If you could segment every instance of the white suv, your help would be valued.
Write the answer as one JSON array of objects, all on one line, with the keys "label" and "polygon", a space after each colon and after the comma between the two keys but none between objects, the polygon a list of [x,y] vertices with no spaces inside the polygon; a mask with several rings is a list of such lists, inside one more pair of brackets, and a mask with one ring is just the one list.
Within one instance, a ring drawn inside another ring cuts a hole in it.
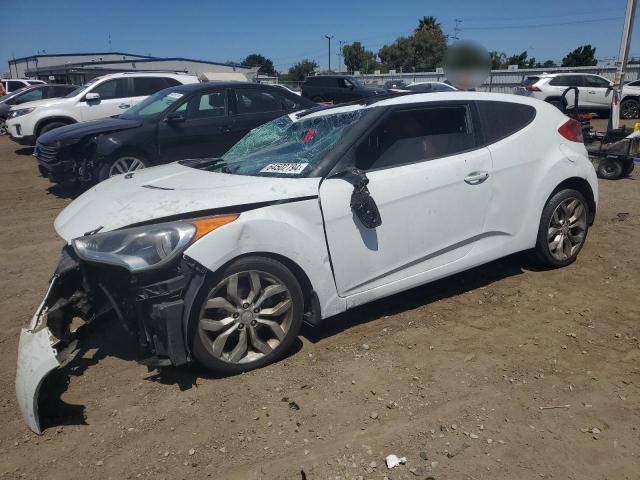
[{"label": "white suv", "polygon": [[623,87],[620,108],[620,112],[621,118],[629,119],[640,118],[640,80],[635,80],[624,85]]},{"label": "white suv", "polygon": [[[520,86],[515,88],[515,93],[536,98],[550,103],[560,108],[561,96],[567,87],[574,86],[579,88],[579,107],[595,113],[608,113],[610,109],[612,96],[612,81],[595,74],[566,72],[568,73],[558,73],[527,76]],[[573,90],[567,94],[566,99],[569,105],[573,105]]]},{"label": "white suv", "polygon": [[161,73],[118,73],[98,77],[62,98],[43,100],[22,104],[11,109],[6,123],[8,132],[13,141],[25,145],[34,145],[38,136],[55,128],[74,123],[104,118],[120,114],[127,109],[160,90],[182,84],[198,83],[198,77],[179,73]]},{"label": "white suv", "polygon": [[44,84],[47,83],[41,80],[29,79],[1,79],[0,81],[4,87],[7,94],[12,93],[23,88],[34,85]]}]

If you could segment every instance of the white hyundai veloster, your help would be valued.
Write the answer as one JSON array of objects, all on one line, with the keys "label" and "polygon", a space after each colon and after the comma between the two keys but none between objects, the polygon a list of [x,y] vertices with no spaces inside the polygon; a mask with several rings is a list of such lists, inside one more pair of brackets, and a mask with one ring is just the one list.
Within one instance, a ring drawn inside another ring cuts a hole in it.
[{"label": "white hyundai veloster", "polygon": [[55,221],[56,232],[67,242],[43,303],[21,334],[16,385],[19,404],[30,428],[40,432],[36,399],[42,379],[68,356],[76,336],[75,317],[90,323],[101,317],[120,322],[140,339],[148,365],[182,365],[196,360],[212,370],[231,374],[261,367],[281,357],[294,342],[303,322],[317,326],[322,320],[362,304],[438,279],[519,251],[534,250],[542,263],[559,268],[576,260],[597,210],[597,178],[583,145],[580,125],[546,102],[516,96],[470,92],[452,92],[377,98],[347,105],[314,109],[288,115],[254,129],[221,158],[188,160],[116,176],[92,188],[68,206]]}]

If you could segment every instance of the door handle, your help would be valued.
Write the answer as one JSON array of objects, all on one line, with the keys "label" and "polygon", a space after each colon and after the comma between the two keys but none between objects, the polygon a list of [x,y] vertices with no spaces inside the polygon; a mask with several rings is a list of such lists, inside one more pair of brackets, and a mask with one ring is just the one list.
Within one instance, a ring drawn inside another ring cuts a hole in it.
[{"label": "door handle", "polygon": [[119,105],[119,108],[122,109],[126,109],[130,108],[130,104],[123,103]]},{"label": "door handle", "polygon": [[464,179],[465,182],[471,185],[477,185],[483,183],[489,177],[489,173],[484,171],[475,171],[468,174]]},{"label": "door handle", "polygon": [[593,90],[589,90],[588,93],[590,94],[594,94],[597,92]]}]

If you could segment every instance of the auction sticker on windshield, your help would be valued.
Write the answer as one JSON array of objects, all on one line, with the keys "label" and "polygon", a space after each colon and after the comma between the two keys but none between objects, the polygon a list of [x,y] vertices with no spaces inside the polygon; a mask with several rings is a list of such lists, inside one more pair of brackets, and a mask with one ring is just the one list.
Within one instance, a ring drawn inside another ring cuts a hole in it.
[{"label": "auction sticker on windshield", "polygon": [[272,163],[267,165],[260,170],[261,173],[272,173],[289,174],[293,175],[302,173],[309,164],[310,163]]},{"label": "auction sticker on windshield", "polygon": [[184,96],[182,93],[176,92],[172,92],[167,95],[167,97],[175,99],[179,99]]}]

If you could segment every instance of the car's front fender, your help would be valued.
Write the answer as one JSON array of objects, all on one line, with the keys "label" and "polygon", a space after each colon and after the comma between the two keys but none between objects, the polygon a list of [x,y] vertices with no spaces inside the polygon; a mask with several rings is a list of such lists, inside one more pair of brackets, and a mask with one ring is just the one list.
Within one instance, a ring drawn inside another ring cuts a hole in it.
[{"label": "car's front fender", "polygon": [[237,220],[222,227],[205,236],[186,250],[185,254],[213,272],[237,258],[245,255],[265,253],[282,256],[294,263],[304,271],[318,297],[323,319],[341,312],[346,308],[344,300],[338,297],[326,243],[321,211],[317,198],[306,200],[277,204],[245,212],[240,215]]}]

